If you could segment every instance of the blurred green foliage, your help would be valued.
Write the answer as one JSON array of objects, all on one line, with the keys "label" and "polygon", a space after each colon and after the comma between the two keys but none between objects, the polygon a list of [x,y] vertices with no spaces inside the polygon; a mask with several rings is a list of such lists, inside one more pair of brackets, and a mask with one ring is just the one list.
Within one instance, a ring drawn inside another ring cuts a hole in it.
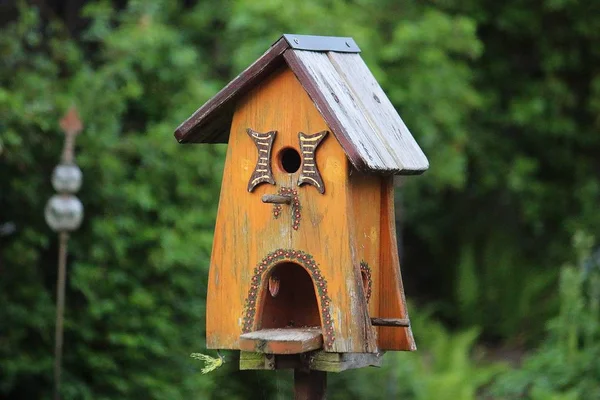
[{"label": "blurred green foliage", "polygon": [[379,369],[372,368],[349,371],[330,377],[330,395],[332,399],[349,400],[371,399],[376,400],[392,399],[423,400],[436,399],[443,400],[466,399],[475,399],[479,389],[493,378],[506,369],[505,365],[498,363],[491,363],[485,360],[485,351],[475,345],[479,332],[474,328],[458,332],[449,332],[443,325],[433,320],[424,309],[418,313],[412,312],[411,321],[414,331],[418,333],[418,351],[413,353],[389,353],[385,355],[383,366]]},{"label": "blurred green foliage", "polygon": [[[437,399],[441,400],[474,399],[479,390],[493,378],[506,371],[508,366],[500,363],[492,363],[485,359],[485,350],[475,344],[479,332],[474,328],[455,333],[451,332],[440,323],[432,319],[430,311],[421,310],[410,318],[414,331],[419,333],[419,351],[409,353],[389,353],[384,356],[382,367],[351,370],[336,374],[327,374],[328,398],[334,400],[385,400],[390,399],[423,400]],[[270,376],[275,390],[268,395],[262,388],[256,392],[256,398],[269,398],[280,400],[293,398],[293,377],[291,371],[261,371],[252,373]],[[232,398],[233,394],[229,391],[226,395],[220,394],[212,397],[221,399]],[[226,373],[218,371],[214,374],[219,378]]]},{"label": "blurred green foliage", "polygon": [[85,207],[86,221],[71,239],[65,334],[64,398],[100,399],[185,398],[209,389],[211,381],[195,379],[195,365],[189,362],[188,355],[202,340],[206,270],[208,264],[222,165],[223,148],[197,148],[177,146],[170,133],[180,120],[213,91],[198,73],[199,55],[175,25],[166,25],[159,17],[161,9],[151,10],[133,5],[127,10],[118,13],[106,2],[89,5],[83,13],[91,18],[90,28],[76,42],[59,20],[43,20],[39,11],[21,3],[19,20],[7,25],[1,35],[2,81],[1,105],[3,130],[1,220],[15,222],[18,232],[3,243],[2,254],[3,276],[0,282],[2,333],[0,343],[0,392],[17,394],[23,398],[41,398],[51,390],[56,254],[56,236],[49,231],[40,213],[48,196],[53,191],[48,181],[64,141],[56,123],[66,108],[75,100],[86,128],[77,143],[80,150],[76,159],[84,173],[84,185],[79,195]]},{"label": "blurred green foliage", "polygon": [[[206,377],[199,374],[200,365],[188,355],[203,348],[205,286],[225,146],[180,146],[173,139],[172,130],[285,32],[355,37],[367,62],[430,159],[431,168],[424,176],[407,178],[402,190],[403,272],[408,296],[422,307],[411,309],[419,353],[388,355],[383,369],[354,371],[331,377],[330,386],[342,398],[474,398],[490,378],[505,367],[482,362],[476,341],[524,345],[538,342],[546,319],[561,307],[546,344],[515,373],[501,376],[492,390],[501,398],[583,398],[600,374],[592,356],[597,353],[597,331],[591,325],[594,303],[574,287],[594,287],[571,269],[563,270],[561,297],[553,291],[562,264],[579,254],[568,244],[575,231],[598,233],[600,222],[600,134],[600,12],[596,3],[548,0],[532,4],[516,1],[305,0],[301,2],[232,0],[214,1],[97,1],[46,2],[1,5],[0,40],[0,225],[14,224],[16,232],[0,236],[0,393],[8,398],[48,398],[51,388],[57,241],[43,220],[43,206],[53,192],[49,178],[61,152],[62,138],[57,122],[71,104],[76,104],[86,127],[78,139],[78,163],[84,172],[84,185],[79,195],[87,212],[83,225],[70,242],[65,341],[65,399],[289,398],[289,373],[238,372],[233,352],[224,367]],[[572,368],[558,384],[554,378],[576,362],[586,370]],[[568,312],[565,290],[580,304]],[[440,317],[462,333],[454,333],[433,320]],[[430,319],[418,312],[427,308],[435,311]],[[579,322],[567,325],[565,313]]]},{"label": "blurred green foliage", "polygon": [[600,399],[600,253],[591,255],[592,238],[580,232],[574,236],[574,247],[578,253],[578,262],[565,265],[561,270],[560,287],[560,313],[549,322],[547,338],[536,352],[528,356],[520,368],[506,373],[499,377],[490,391],[497,399],[507,399],[524,398],[535,400]]},{"label": "blurred green foliage", "polygon": [[[434,287],[454,300],[445,312],[449,318],[468,324],[482,325],[486,336],[531,341],[539,333],[542,322],[556,305],[551,287],[559,272],[556,267],[575,255],[569,245],[572,235],[579,230],[598,233],[600,215],[597,211],[600,198],[600,134],[600,100],[598,63],[600,59],[600,3],[547,0],[533,3],[514,0],[499,2],[470,0],[462,2],[439,1],[441,8],[466,14],[477,27],[477,36],[483,45],[481,55],[470,64],[480,102],[479,108],[468,115],[463,128],[469,135],[461,154],[466,158],[462,187],[432,186],[432,179],[417,180],[406,203],[407,217],[419,244],[417,251],[428,250],[434,254],[421,262],[407,262],[404,269],[408,275],[412,268],[431,268],[436,272],[432,282],[424,282],[421,288]],[[405,116],[408,126],[413,127],[412,115],[425,120],[429,116],[413,113]]]}]

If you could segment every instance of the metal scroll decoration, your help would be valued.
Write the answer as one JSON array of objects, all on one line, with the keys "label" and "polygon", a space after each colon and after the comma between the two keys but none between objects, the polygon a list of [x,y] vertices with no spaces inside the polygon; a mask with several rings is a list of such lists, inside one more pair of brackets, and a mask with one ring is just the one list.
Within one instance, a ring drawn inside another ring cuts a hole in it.
[{"label": "metal scroll decoration", "polygon": [[245,303],[245,308],[242,323],[242,332],[245,333],[251,332],[255,324],[257,300],[264,281],[268,285],[269,275],[268,273],[274,266],[283,262],[293,262],[299,264],[305,268],[310,275],[317,290],[320,306],[321,317],[323,326],[324,345],[325,349],[331,349],[335,340],[333,321],[330,311],[331,300],[328,294],[327,281],[320,272],[319,267],[312,255],[302,251],[290,249],[277,249],[263,258],[254,269],[250,288]]},{"label": "metal scroll decoration", "polygon": [[371,270],[367,262],[363,261],[360,262],[360,267],[361,275],[366,281],[365,294],[367,303],[368,303],[371,297],[372,291],[372,277]]},{"label": "metal scroll decoration", "polygon": [[308,135],[302,132],[298,134],[303,156],[302,168],[298,182],[298,186],[306,183],[315,186],[320,193],[323,194],[325,189],[321,176],[318,170],[315,158],[315,153],[316,149],[323,139],[327,135],[328,131],[322,131],[312,135]]},{"label": "metal scroll decoration", "polygon": [[254,142],[258,151],[258,158],[256,166],[248,182],[248,191],[252,192],[256,186],[263,182],[267,182],[271,184],[275,184],[271,167],[271,153],[273,144],[277,131],[270,131],[266,133],[259,133],[247,127],[247,133]]},{"label": "metal scroll decoration", "polygon": [[[279,188],[279,195],[290,196],[291,198],[291,213],[292,227],[294,230],[298,230],[301,218],[301,213],[302,207],[301,207],[297,190],[290,188],[284,187]],[[279,204],[274,204],[273,209],[273,215],[276,220],[281,216],[282,210],[282,206]]]}]

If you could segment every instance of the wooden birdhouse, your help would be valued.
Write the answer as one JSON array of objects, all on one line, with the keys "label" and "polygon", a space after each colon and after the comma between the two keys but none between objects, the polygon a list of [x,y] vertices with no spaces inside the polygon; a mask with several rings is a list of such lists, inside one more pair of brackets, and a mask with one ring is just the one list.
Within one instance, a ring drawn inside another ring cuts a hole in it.
[{"label": "wooden birdhouse", "polygon": [[339,370],[377,364],[382,352],[389,350],[415,350],[402,284],[394,224],[393,175],[418,175],[428,168],[427,159],[387,97],[359,55],[360,50],[351,38],[284,35],[263,55],[179,126],[174,135],[180,143],[228,143],[210,267],[207,300],[206,340],[208,348],[242,350],[241,369],[275,369],[294,362],[289,355],[311,352],[308,368],[319,370]]}]

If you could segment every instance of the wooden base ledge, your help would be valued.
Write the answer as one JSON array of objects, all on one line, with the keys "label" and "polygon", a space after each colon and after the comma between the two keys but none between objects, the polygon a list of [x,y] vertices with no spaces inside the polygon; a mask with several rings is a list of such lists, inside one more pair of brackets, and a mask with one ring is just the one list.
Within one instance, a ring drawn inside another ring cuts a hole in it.
[{"label": "wooden base ledge", "polygon": [[373,326],[378,326],[401,327],[410,327],[410,323],[409,319],[403,319],[381,318],[371,318],[371,322]]},{"label": "wooden base ledge", "polygon": [[299,369],[330,372],[341,372],[346,370],[367,367],[369,366],[380,367],[382,362],[384,353],[330,353],[322,351],[317,351],[308,353],[292,355],[280,355],[241,351],[240,356],[240,370],[265,370],[288,369]]}]

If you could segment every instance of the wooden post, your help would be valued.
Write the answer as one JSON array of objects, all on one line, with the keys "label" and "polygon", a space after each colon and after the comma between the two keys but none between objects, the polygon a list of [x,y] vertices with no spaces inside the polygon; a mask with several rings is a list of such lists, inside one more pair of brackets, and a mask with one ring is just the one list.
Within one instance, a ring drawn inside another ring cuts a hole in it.
[{"label": "wooden post", "polygon": [[312,370],[294,369],[294,384],[295,400],[326,400],[326,372]]}]

